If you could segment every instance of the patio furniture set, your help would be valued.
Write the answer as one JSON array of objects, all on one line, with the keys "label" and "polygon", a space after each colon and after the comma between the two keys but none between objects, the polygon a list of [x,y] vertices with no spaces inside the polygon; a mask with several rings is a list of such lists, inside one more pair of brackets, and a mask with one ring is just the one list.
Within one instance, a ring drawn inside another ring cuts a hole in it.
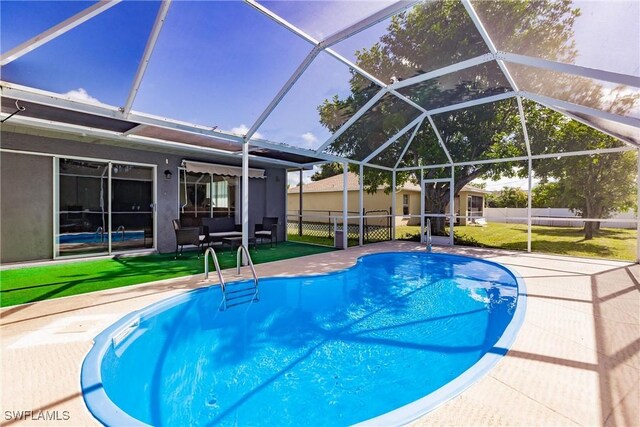
[{"label": "patio furniture set", "polygon": [[[200,252],[205,250],[215,244],[219,244],[224,251],[225,246],[230,248],[232,252],[242,244],[242,237],[241,226],[236,226],[234,218],[230,217],[224,217],[222,218],[202,218],[200,222],[200,226],[190,226],[184,227],[178,219],[172,220],[176,238],[176,247],[175,258],[182,254],[183,246],[196,246]],[[263,244],[266,239],[270,244],[271,248],[275,242],[277,247],[277,236],[278,218],[274,217],[263,217],[262,223],[254,225],[254,235],[248,238],[248,244],[257,250],[256,241],[258,238]]]}]

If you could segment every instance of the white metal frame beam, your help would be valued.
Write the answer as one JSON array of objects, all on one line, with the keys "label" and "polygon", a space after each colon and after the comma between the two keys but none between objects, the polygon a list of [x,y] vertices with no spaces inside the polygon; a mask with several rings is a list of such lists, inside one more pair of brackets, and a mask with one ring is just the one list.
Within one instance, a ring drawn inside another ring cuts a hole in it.
[{"label": "white metal frame beam", "polygon": [[281,144],[261,139],[250,139],[249,144],[254,147],[270,149],[288,153],[320,159],[319,162],[339,162],[341,163],[346,161],[352,163],[359,163],[342,157],[326,153],[318,153],[315,151]]},{"label": "white metal frame beam", "polygon": [[160,5],[155,21],[146,44],[145,49],[134,78],[125,104],[122,110],[125,116],[129,114],[147,68],[152,54],[159,36],[171,4],[171,0],[163,0]]},{"label": "white metal frame beam", "polygon": [[[141,147],[160,149],[174,150],[186,153],[212,155],[237,160],[238,156],[234,153],[218,149],[187,144],[140,136],[133,134],[125,135],[121,133],[99,129],[80,126],[21,116],[14,116],[10,121],[2,126],[11,130],[11,126],[16,126],[16,128],[30,128],[73,135],[81,135],[84,137],[91,137],[106,141],[111,141],[118,145],[127,146],[131,149],[131,143],[137,144]],[[297,163],[274,159],[250,155],[250,159],[265,164],[269,164],[296,168],[300,167]],[[7,117],[6,113],[0,113],[0,117]]]},{"label": "white metal frame beam", "polygon": [[345,251],[348,247],[348,163],[344,162],[343,165],[343,210],[342,214],[343,226],[343,233],[342,240],[343,248]]},{"label": "white metal frame beam", "polygon": [[469,68],[488,62],[495,60],[495,55],[491,53],[487,53],[479,56],[431,71],[403,80],[397,82],[389,85],[389,88],[394,90],[417,84],[422,82],[428,80]]},{"label": "white metal frame beam", "polygon": [[400,130],[393,136],[384,143],[365,158],[361,162],[367,164],[375,157],[389,146],[395,142],[401,137],[412,129],[420,125],[426,116],[426,113],[423,113]]},{"label": "white metal frame beam", "polygon": [[478,105],[496,102],[502,100],[512,98],[517,96],[517,92],[511,91],[496,95],[490,96],[469,101],[453,104],[443,107],[437,108],[432,110],[428,110],[429,115],[431,116],[443,113],[457,110],[464,109]]},{"label": "white metal frame beam", "polygon": [[11,49],[0,56],[0,66],[4,66],[10,63],[67,32],[96,16],[121,2],[123,0],[101,0],[73,16],[50,28],[34,37]]},{"label": "white metal frame beam", "polygon": [[[602,128],[595,123],[592,123],[566,110],[554,106],[539,104],[566,116],[583,124],[593,128],[601,132],[619,140],[631,146],[636,148],[640,148],[640,144],[635,143],[627,140],[607,130]],[[640,129],[638,129],[638,133],[640,137]]]},{"label": "white metal frame beam", "polygon": [[604,119],[620,123],[638,128],[640,128],[640,119],[627,116],[623,116],[597,109],[596,109],[546,96],[523,91],[519,92],[523,97],[528,98],[548,107],[554,106],[571,111],[579,112],[585,114]]},{"label": "white metal frame beam", "polygon": [[[424,123],[424,117],[418,125],[417,125],[407,143],[405,146],[393,168],[394,172],[394,180],[395,178],[395,171],[398,167],[405,155],[407,151],[414,139],[423,123]],[[395,189],[395,184],[394,187]]]},{"label": "white metal frame beam", "polygon": [[446,156],[449,161],[449,165],[454,163],[452,158],[438,129],[436,125],[431,116],[432,115],[428,115],[427,117],[430,124],[434,132],[435,133],[439,143]]},{"label": "white metal frame beam", "polygon": [[[470,1],[471,0],[461,0],[463,5],[491,53],[495,55],[498,53],[497,49],[491,38]],[[498,65],[500,68],[514,91],[518,91],[518,87],[506,66],[502,60],[496,58]]]},{"label": "white metal frame beam", "polygon": [[[523,161],[527,161],[530,156],[518,156],[509,158],[493,159],[479,160],[464,162],[456,162],[452,164],[440,164],[424,166],[403,167],[395,169],[397,171],[413,171],[421,169],[431,169],[451,167],[468,166],[483,164],[512,162]],[[531,159],[535,160],[549,158],[555,158],[588,155],[593,155],[615,153],[637,150],[637,148],[629,146],[623,146],[625,147],[608,148],[604,149],[584,150],[572,152],[566,152],[545,154],[531,155]]]},{"label": "white metal frame beam", "polygon": [[378,92],[364,105],[348,120],[325,142],[315,151],[320,154],[338,138],[354,123],[361,117],[374,105],[387,93],[388,93],[387,89],[383,88]]},{"label": "white metal frame beam", "polygon": [[364,165],[360,163],[359,170],[359,174],[358,181],[359,185],[358,200],[358,215],[359,235],[358,242],[359,246],[363,246],[364,235],[364,219],[363,215],[364,205]]},{"label": "white metal frame beam", "polygon": [[281,17],[259,3],[255,0],[244,0],[246,4],[247,4],[253,7],[258,11],[274,21],[275,22],[288,30],[294,33],[304,40],[316,46],[320,43],[319,41],[294,25],[290,23]]},{"label": "white metal frame beam", "polygon": [[394,15],[402,12],[412,7],[421,0],[413,0],[411,1],[398,1],[370,15],[354,24],[336,32],[326,38],[320,43],[323,48],[327,48],[340,42],[345,39],[350,37],[372,26],[377,24]]},{"label": "white metal frame beam", "polygon": [[255,134],[258,129],[264,122],[300,77],[313,61],[320,52],[320,48],[314,47],[305,58],[292,75],[272,100],[265,110],[261,114],[256,121],[251,127],[245,136],[248,139]]},{"label": "white metal frame beam", "polygon": [[119,119],[123,119],[122,113],[118,108],[104,104],[82,102],[62,95],[18,85],[0,80],[0,95],[3,97],[8,97],[30,102],[42,104],[95,115]]},{"label": "white metal frame beam", "polygon": [[564,63],[512,53],[504,52],[497,52],[497,58],[508,62],[523,65],[532,66],[538,68],[570,74],[603,81],[636,87],[640,87],[640,77],[623,74],[571,64]]}]

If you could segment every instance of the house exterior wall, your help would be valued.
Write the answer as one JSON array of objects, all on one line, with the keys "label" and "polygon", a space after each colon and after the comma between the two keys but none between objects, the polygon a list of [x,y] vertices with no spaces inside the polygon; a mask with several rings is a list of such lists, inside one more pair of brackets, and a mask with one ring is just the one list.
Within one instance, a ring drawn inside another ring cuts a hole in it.
[{"label": "house exterior wall", "polygon": [[[304,214],[309,216],[304,219],[309,221],[326,222],[328,216],[342,216],[343,191],[317,192],[305,193],[303,188],[303,204]],[[409,194],[409,201],[410,215],[419,215],[420,207],[420,196],[418,192],[402,190],[395,194],[396,200],[396,225],[413,225],[421,223],[418,217],[403,216],[403,194]],[[372,194],[364,192],[364,211],[390,211],[393,196],[382,191]],[[358,214],[359,191],[350,190],[348,194],[348,210],[354,215]],[[299,193],[287,193],[289,214],[296,214],[299,209]],[[313,214],[318,214],[318,218],[312,218]],[[377,213],[374,215],[383,215],[383,213]],[[352,224],[357,221],[351,220]]]},{"label": "house exterior wall", "polygon": [[[0,262],[12,262],[51,258],[53,249],[53,162],[51,157],[2,152],[3,163],[0,178],[2,182],[3,197],[0,212],[2,218]],[[155,181],[157,188],[157,217],[156,221],[157,235],[156,249],[162,254],[175,250],[175,236],[171,220],[179,217],[178,181],[179,177],[178,168],[184,158],[213,163],[225,163],[224,159],[207,156],[180,155],[128,148],[98,143],[76,137],[72,140],[38,131],[32,133],[10,132],[2,130],[1,135],[1,148],[6,149],[63,156],[73,156],[157,165]],[[249,189],[249,208],[250,236],[253,232],[254,224],[261,222],[263,216],[276,216],[280,219],[279,240],[284,240],[286,177],[286,170],[282,168],[266,168],[266,179],[251,179]],[[24,228],[22,217],[29,219],[32,234],[38,236],[36,240],[26,241],[23,233],[11,231]],[[165,179],[163,172],[168,169],[173,173],[170,180]],[[35,173],[37,177],[37,189],[33,179],[28,180]],[[22,215],[19,212],[31,212],[30,216]],[[25,193],[23,197],[10,193]],[[34,250],[35,246],[48,249]],[[42,212],[37,217],[35,211]],[[42,216],[42,220],[33,220]]]},{"label": "house exterior wall", "polygon": [[53,188],[51,180],[53,169],[53,162],[50,157],[28,156],[9,153],[0,153],[0,261],[5,262],[14,262],[53,258]]},{"label": "house exterior wall", "polygon": [[[303,202],[304,214],[308,215],[305,220],[310,221],[325,222],[328,215],[336,216],[342,216],[342,191],[313,192],[305,193],[303,188]],[[396,200],[396,215],[395,222],[397,226],[408,225],[420,225],[420,195],[419,191],[400,190],[395,194]],[[373,194],[364,193],[364,205],[365,211],[382,210],[389,210],[391,206],[391,196],[380,191]],[[454,198],[454,212],[461,216],[459,224],[466,225],[467,205],[467,196],[471,195],[484,197],[483,193],[462,191]],[[299,209],[299,193],[288,193],[288,213],[295,214]],[[358,210],[358,191],[350,190],[348,194],[348,201],[349,211],[356,215]],[[409,195],[409,215],[403,216],[403,195]],[[311,218],[313,214],[318,214],[319,218]],[[447,204],[446,212],[449,213]],[[460,200],[464,201],[460,205]]]}]

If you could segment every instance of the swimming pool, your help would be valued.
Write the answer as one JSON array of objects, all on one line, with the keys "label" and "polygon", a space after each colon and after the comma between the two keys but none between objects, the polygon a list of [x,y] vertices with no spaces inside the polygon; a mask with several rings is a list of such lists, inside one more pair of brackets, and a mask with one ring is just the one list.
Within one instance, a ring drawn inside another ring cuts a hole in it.
[{"label": "swimming pool", "polygon": [[374,424],[399,424],[409,422],[461,392],[491,368],[507,352],[524,317],[524,282],[502,265],[467,257],[426,253],[384,253],[361,257],[353,268],[325,275],[263,279],[260,283],[260,302],[220,311],[221,291],[215,286],[182,294],[128,315],[101,333],[83,363],[81,381],[85,401],[96,418],[108,425],[128,425],[144,423],[155,425],[284,425],[344,425],[367,421]]},{"label": "swimming pool", "polygon": [[[108,233],[101,234],[96,232],[82,232],[80,233],[66,233],[58,235],[58,243],[61,244],[90,243],[104,243],[108,242]],[[126,241],[140,239],[144,238],[144,231],[113,231],[111,233],[112,241],[116,242],[121,241]]]}]

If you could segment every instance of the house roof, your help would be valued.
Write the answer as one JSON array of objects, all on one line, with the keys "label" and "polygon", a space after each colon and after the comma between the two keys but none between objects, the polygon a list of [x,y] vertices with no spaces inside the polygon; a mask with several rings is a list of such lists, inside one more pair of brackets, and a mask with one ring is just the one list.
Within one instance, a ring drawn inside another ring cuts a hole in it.
[{"label": "house roof", "polygon": [[[340,174],[317,181],[313,181],[304,184],[303,193],[332,192],[343,191],[343,174]],[[347,191],[359,191],[360,188],[358,175],[352,172],[348,172],[347,179]],[[412,182],[407,182],[399,189],[405,191],[420,192],[420,186]],[[465,185],[461,191],[483,193],[487,193],[487,191],[483,189],[469,185]],[[298,194],[300,190],[299,186],[288,188],[288,194]],[[384,186],[379,186],[378,189],[382,190]]]}]

